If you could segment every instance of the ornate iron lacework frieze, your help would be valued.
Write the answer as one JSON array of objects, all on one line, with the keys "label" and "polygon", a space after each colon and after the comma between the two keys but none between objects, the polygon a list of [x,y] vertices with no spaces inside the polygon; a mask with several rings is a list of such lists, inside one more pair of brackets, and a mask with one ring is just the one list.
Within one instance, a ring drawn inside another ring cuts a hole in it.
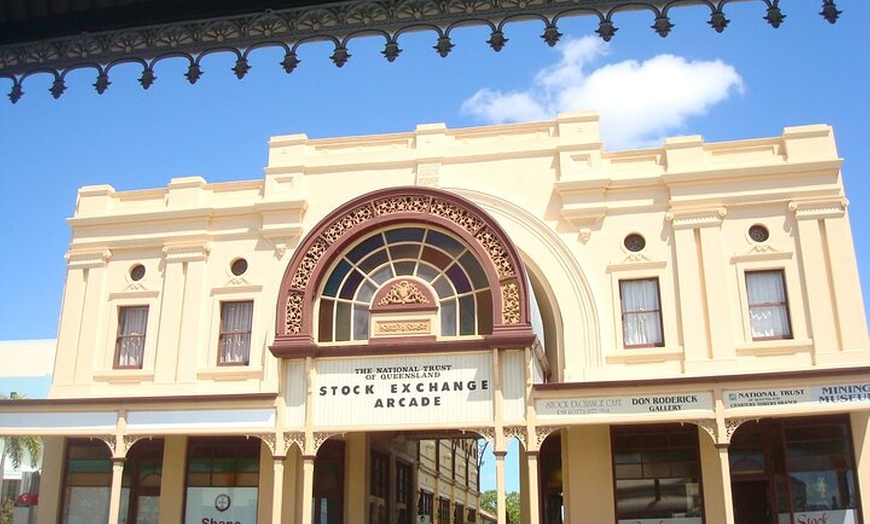
[{"label": "ornate iron lacework frieze", "polygon": [[[236,60],[231,72],[241,80],[252,69],[248,57],[255,49],[282,48],[285,56],[279,65],[289,74],[301,63],[296,52],[303,43],[319,41],[330,41],[335,47],[330,59],[340,68],[352,57],[348,47],[350,40],[363,36],[380,35],[385,41],[381,52],[388,61],[393,62],[402,51],[398,44],[399,37],[408,32],[433,31],[436,35],[435,51],[444,58],[453,50],[450,33],[459,26],[484,25],[490,28],[489,45],[498,52],[509,42],[504,30],[508,22],[540,19],[544,26],[541,38],[552,47],[562,38],[557,25],[565,17],[585,15],[598,18],[597,34],[605,41],[611,40],[618,30],[613,18],[623,11],[648,10],[652,19],[651,29],[664,38],[674,27],[669,15],[673,7],[702,4],[710,9],[709,26],[721,33],[730,23],[723,9],[732,2],[756,1],[766,6],[764,18],[773,28],[779,27],[785,18],[779,6],[780,0],[646,0],[376,0],[339,2],[325,6],[309,6],[197,21],[136,28],[0,46],[0,77],[11,80],[10,100],[15,104],[24,94],[23,81],[31,75],[44,72],[54,77],[50,92],[57,100],[66,90],[65,76],[73,69],[92,68],[95,74],[94,88],[101,94],[111,85],[110,72],[116,65],[134,63],[143,69],[138,83],[146,90],[156,81],[155,66],[165,59],[176,58],[189,61],[185,78],[194,85],[204,73],[201,62],[204,56],[219,52],[233,53]],[[820,15],[833,24],[841,13],[833,0],[822,0]]]}]

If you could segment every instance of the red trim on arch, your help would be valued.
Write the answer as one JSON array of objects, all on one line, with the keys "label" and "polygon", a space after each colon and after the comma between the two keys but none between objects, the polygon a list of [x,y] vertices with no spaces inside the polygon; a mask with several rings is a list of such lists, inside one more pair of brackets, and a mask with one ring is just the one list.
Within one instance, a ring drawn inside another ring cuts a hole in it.
[{"label": "red trim on arch", "polygon": [[[486,338],[497,340],[533,339],[529,318],[525,267],[516,249],[498,223],[476,204],[462,197],[442,190],[414,186],[392,188],[366,194],[342,205],[318,223],[299,244],[284,273],[276,307],[275,342],[270,348],[275,357],[284,357],[316,354],[323,350],[315,341],[314,310],[323,279],[327,277],[333,261],[364,235],[392,226],[407,225],[435,226],[461,238],[475,254],[487,275],[492,291],[492,335]],[[516,289],[518,303],[508,324],[503,321],[505,285]],[[416,345],[435,345],[446,348],[443,342],[423,341],[413,342],[402,340],[406,351],[416,351]],[[490,255],[496,249],[502,266],[497,267]],[[370,344],[354,344],[359,356]],[[329,345],[328,350],[331,356],[340,346]],[[298,315],[288,322],[289,310]],[[506,266],[512,269],[512,274],[504,274]],[[287,305],[291,297],[295,304],[292,308]],[[414,205],[422,205],[422,210],[414,209]],[[485,246],[480,237],[490,243]],[[444,206],[449,207],[449,213],[444,211]]]}]

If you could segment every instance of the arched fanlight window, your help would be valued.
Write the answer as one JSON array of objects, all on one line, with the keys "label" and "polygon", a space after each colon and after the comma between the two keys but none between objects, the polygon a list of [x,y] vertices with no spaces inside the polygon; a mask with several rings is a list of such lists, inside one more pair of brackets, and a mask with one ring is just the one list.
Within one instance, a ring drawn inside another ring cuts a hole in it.
[{"label": "arched fanlight window", "polygon": [[372,299],[383,285],[399,277],[410,277],[426,283],[437,296],[441,337],[492,334],[492,296],[490,284],[483,268],[473,252],[464,242],[449,234],[431,227],[406,226],[380,231],[366,237],[337,258],[321,290],[319,300],[318,341],[323,342],[361,341],[369,339],[370,312]]}]

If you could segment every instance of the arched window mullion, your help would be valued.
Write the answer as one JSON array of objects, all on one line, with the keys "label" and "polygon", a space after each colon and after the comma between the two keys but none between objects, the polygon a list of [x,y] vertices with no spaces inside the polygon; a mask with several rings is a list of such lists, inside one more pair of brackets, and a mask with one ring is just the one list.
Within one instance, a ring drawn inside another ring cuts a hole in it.
[{"label": "arched window mullion", "polygon": [[369,336],[372,301],[382,287],[393,279],[407,277],[418,278],[434,289],[442,320],[441,335],[450,337],[476,335],[492,332],[492,322],[482,322],[480,314],[492,314],[492,285],[473,249],[449,232],[431,227],[408,227],[380,231],[362,240],[344,254],[332,270],[345,272],[326,279],[336,296],[326,295],[320,298],[331,300],[331,317],[320,321],[321,330],[328,328],[323,322],[331,321],[331,342],[366,340]]}]

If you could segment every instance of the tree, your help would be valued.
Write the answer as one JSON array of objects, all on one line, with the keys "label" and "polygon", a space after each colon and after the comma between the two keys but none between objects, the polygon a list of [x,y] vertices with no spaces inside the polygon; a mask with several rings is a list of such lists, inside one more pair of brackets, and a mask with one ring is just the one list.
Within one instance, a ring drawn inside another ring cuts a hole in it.
[{"label": "tree", "polygon": [[[516,492],[511,492],[506,494],[506,514],[508,524],[520,524],[521,520],[520,495]],[[494,515],[497,515],[497,494],[496,490],[488,490],[480,494],[480,508]]]},{"label": "tree", "polygon": [[[9,436],[1,437],[5,445],[5,455],[8,456],[14,468],[19,469],[24,461],[25,456],[30,457],[28,462],[31,467],[35,467],[39,461],[42,450],[42,438],[38,436],[26,435],[21,436]],[[25,398],[23,395],[12,393],[9,398],[12,399],[21,399]],[[4,396],[0,396],[0,398],[7,398]],[[2,475],[2,470],[0,470],[0,475]]]}]

